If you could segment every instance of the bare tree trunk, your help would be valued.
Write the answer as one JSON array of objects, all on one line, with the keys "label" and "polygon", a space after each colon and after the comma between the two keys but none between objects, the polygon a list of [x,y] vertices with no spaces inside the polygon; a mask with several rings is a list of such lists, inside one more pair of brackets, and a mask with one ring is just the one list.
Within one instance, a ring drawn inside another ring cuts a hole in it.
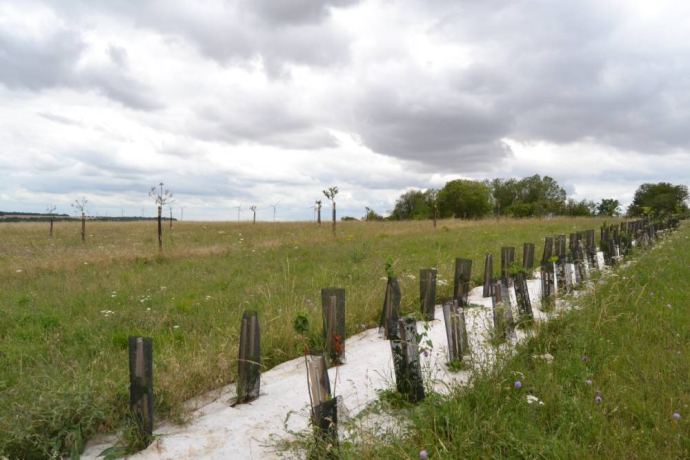
[{"label": "bare tree trunk", "polygon": [[253,223],[255,226],[256,222],[256,213],[254,210],[253,215]]},{"label": "bare tree trunk", "polygon": [[50,231],[49,236],[52,237],[53,237],[53,219],[51,216],[50,223]]},{"label": "bare tree trunk", "polygon": [[84,213],[82,213],[81,226],[81,234],[82,242],[85,242],[85,217]]},{"label": "bare tree trunk", "polygon": [[173,220],[172,209],[170,209],[170,219],[169,223],[170,229],[171,231],[173,228]]},{"label": "bare tree trunk", "polygon": [[162,251],[163,247],[162,230],[162,207],[158,205],[157,223],[158,239],[159,251]]},{"label": "bare tree trunk", "polygon": [[336,204],[334,200],[333,205],[333,210],[332,219],[333,219],[332,226],[332,230],[335,237],[336,231]]},{"label": "bare tree trunk", "polygon": [[317,222],[320,227],[321,225],[321,211],[320,206],[317,210]]}]

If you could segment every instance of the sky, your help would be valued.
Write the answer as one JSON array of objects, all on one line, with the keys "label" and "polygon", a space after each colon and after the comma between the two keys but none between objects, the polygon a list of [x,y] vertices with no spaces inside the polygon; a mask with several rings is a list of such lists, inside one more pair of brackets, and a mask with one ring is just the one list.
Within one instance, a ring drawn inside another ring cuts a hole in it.
[{"label": "sky", "polygon": [[338,185],[338,214],[362,217],[367,206],[384,215],[407,188],[441,188],[448,180],[549,175],[557,180],[575,200],[615,198],[627,205],[642,182],[690,183],[690,2],[666,0],[529,1],[417,0],[0,0],[0,210],[41,212],[55,204],[58,212],[73,214],[70,203],[85,196],[90,215],[156,215],[155,203],[147,192],[160,181],[174,193],[173,215],[196,220],[231,220],[252,218],[248,206],[257,205],[259,220],[272,220],[275,204],[277,220],[309,220],[323,189]]}]

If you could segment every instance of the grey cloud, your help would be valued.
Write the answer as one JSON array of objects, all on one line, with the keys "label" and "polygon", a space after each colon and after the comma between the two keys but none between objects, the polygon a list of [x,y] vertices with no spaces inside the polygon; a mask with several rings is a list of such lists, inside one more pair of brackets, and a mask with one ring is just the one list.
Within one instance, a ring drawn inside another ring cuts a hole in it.
[{"label": "grey cloud", "polygon": [[279,26],[293,24],[316,23],[323,21],[329,16],[331,8],[346,7],[357,3],[361,0],[283,0],[279,1],[271,0],[246,0],[246,7],[253,10],[265,21]]}]

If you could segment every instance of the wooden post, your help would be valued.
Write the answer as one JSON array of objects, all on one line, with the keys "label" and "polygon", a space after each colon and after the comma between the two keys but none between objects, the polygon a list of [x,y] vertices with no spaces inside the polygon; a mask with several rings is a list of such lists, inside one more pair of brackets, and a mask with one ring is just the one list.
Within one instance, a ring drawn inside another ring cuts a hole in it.
[{"label": "wooden post", "polygon": [[433,213],[433,225],[435,229],[437,226],[438,212],[438,208],[437,204],[434,204]]},{"label": "wooden post", "polygon": [[430,269],[420,269],[420,297],[421,311],[423,316],[426,321],[433,321],[435,318],[436,284],[437,280],[437,271],[434,267]]},{"label": "wooden post", "polygon": [[487,298],[492,297],[494,288],[493,281],[493,268],[492,255],[487,253],[485,260],[485,267],[483,285],[483,298]]},{"label": "wooden post", "polygon": [[517,305],[522,319],[533,319],[533,312],[532,310],[527,281],[524,273],[518,273],[515,277],[514,287],[517,301]]},{"label": "wooden post", "polygon": [[82,212],[81,219],[81,236],[82,242],[85,242],[85,216],[84,212]]},{"label": "wooden post", "polygon": [[533,243],[524,243],[523,248],[523,261],[522,268],[525,270],[531,270],[534,268],[534,264],[535,244]]},{"label": "wooden post", "polygon": [[448,358],[451,365],[462,361],[464,356],[469,350],[469,346],[466,329],[464,310],[459,307],[457,300],[448,300],[443,302],[442,306],[448,344],[449,353]]},{"label": "wooden post", "polygon": [[333,219],[332,225],[332,229],[334,237],[336,234],[336,203],[337,202],[333,201],[333,206],[332,221]]},{"label": "wooden post", "polygon": [[459,305],[462,307],[468,307],[468,297],[470,289],[470,285],[472,264],[472,259],[466,259],[456,258],[455,263],[454,290],[453,299],[458,301]]},{"label": "wooden post", "polygon": [[319,354],[313,354],[306,357],[309,389],[312,408],[312,426],[314,427],[316,438],[323,442],[329,443],[335,446],[338,442],[337,417],[337,408],[340,397],[332,397],[326,361],[323,355]]},{"label": "wooden post", "polygon": [[394,364],[397,391],[408,401],[413,403],[423,400],[425,395],[421,370],[417,340],[417,328],[414,318],[407,317],[399,320],[398,325],[398,335],[399,339],[390,341]]},{"label": "wooden post", "polygon": [[239,357],[238,362],[237,396],[235,404],[239,404],[253,401],[259,397],[260,389],[260,369],[261,363],[260,340],[260,330],[257,312],[248,310],[243,313],[243,317],[241,327]]},{"label": "wooden post", "polygon": [[173,230],[173,217],[172,208],[170,208],[170,212],[169,227],[170,230]]},{"label": "wooden post", "polygon": [[53,225],[54,219],[51,215],[50,222],[50,230],[49,235],[52,239],[53,235]]},{"label": "wooden post", "polygon": [[509,297],[504,298],[500,281],[494,284],[492,300],[493,314],[494,329],[498,338],[501,339],[505,339],[514,335],[515,323]]},{"label": "wooden post", "polygon": [[143,441],[147,446],[152,441],[154,417],[153,380],[152,339],[149,338],[130,336],[128,341],[129,347],[130,400],[130,410],[133,420],[140,431]]},{"label": "wooden post", "polygon": [[158,239],[159,251],[162,251],[163,247],[162,228],[162,206],[158,206],[157,217],[157,225]]},{"label": "wooden post", "polygon": [[515,247],[501,247],[501,271],[502,279],[503,283],[508,286],[512,285],[513,281],[510,272],[511,267],[515,260]]},{"label": "wooden post", "polygon": [[555,274],[554,265],[551,261],[553,250],[553,238],[546,236],[545,241],[544,250],[541,263],[542,306],[545,310],[551,303],[555,294]]},{"label": "wooden post", "polygon": [[383,333],[384,339],[389,340],[398,339],[397,335],[401,295],[401,290],[397,278],[389,278],[387,281],[385,297],[381,316],[379,324],[379,333]]},{"label": "wooden post", "polygon": [[323,326],[323,335],[326,345],[327,356],[331,364],[343,364],[345,360],[345,289],[337,288],[326,288],[321,290],[322,302]]}]

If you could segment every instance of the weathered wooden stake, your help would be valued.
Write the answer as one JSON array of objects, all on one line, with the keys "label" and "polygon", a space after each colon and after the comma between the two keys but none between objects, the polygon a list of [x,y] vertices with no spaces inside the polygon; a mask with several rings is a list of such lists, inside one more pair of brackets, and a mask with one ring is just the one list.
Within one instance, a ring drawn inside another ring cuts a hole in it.
[{"label": "weathered wooden stake", "polygon": [[448,356],[450,364],[462,361],[464,355],[469,352],[469,341],[467,335],[464,310],[459,307],[457,300],[448,300],[443,303],[443,314],[445,323],[449,354]]},{"label": "weathered wooden stake", "polygon": [[515,247],[501,247],[501,274],[503,283],[509,286],[513,283],[512,277],[510,271],[515,260]]},{"label": "weathered wooden stake", "polygon": [[394,364],[397,391],[409,402],[417,402],[424,399],[425,394],[419,358],[419,353],[417,341],[417,331],[416,322],[413,317],[407,317],[399,320],[398,325],[398,333],[399,339],[390,341]]},{"label": "weathered wooden stake", "polygon": [[518,273],[515,277],[514,287],[516,296],[517,304],[521,319],[533,319],[533,313],[530,300],[527,280],[524,273]]},{"label": "weathered wooden stake", "polygon": [[459,305],[462,307],[468,307],[468,297],[470,289],[470,285],[472,264],[472,259],[466,259],[456,258],[455,264],[454,287],[454,292],[453,299],[458,301]]},{"label": "weathered wooden stake", "polygon": [[430,269],[420,269],[420,297],[421,311],[423,316],[426,321],[433,321],[435,317],[436,288],[437,280],[437,271],[434,267]]},{"label": "weathered wooden stake", "polygon": [[240,344],[238,364],[237,395],[235,405],[252,401],[259,397],[260,389],[260,369],[261,363],[260,340],[260,330],[257,311],[246,310],[243,314],[240,337]]},{"label": "weathered wooden stake", "polygon": [[158,241],[159,251],[162,251],[163,247],[162,226],[162,206],[158,206],[157,217],[157,223]]},{"label": "weathered wooden stake", "polygon": [[130,396],[130,411],[134,422],[139,430],[145,444],[149,445],[152,440],[154,417],[152,338],[130,336],[128,340],[129,352]]},{"label": "weathered wooden stake", "polygon": [[321,290],[322,302],[323,324],[323,337],[326,343],[326,349],[329,362],[333,364],[343,364],[345,360],[345,290],[340,288],[325,288]]},{"label": "weathered wooden stake", "polygon": [[493,276],[493,268],[492,255],[487,253],[485,261],[485,267],[483,285],[483,298],[487,298],[492,297],[494,293]]},{"label": "weathered wooden stake", "polygon": [[531,270],[534,268],[534,264],[535,244],[533,243],[524,243],[523,248],[523,261],[522,268],[525,270]]},{"label": "weathered wooden stake", "polygon": [[316,437],[321,441],[336,447],[338,443],[337,416],[337,408],[340,398],[331,396],[331,390],[326,361],[322,354],[314,354],[306,356],[309,388],[312,407],[312,425],[314,428]]},{"label": "weathered wooden stake", "polygon": [[502,287],[500,282],[496,282],[494,286],[492,299],[493,315],[494,329],[496,334],[499,339],[505,339],[514,336],[515,323],[509,296],[506,291],[506,297],[504,297]]},{"label": "weathered wooden stake", "polygon": [[384,339],[389,340],[397,339],[397,335],[400,305],[401,299],[401,290],[397,278],[389,278],[387,281],[385,297],[381,316],[379,324],[379,333],[383,333]]},{"label": "weathered wooden stake", "polygon": [[86,218],[85,220],[85,215],[82,211],[81,218],[81,236],[82,242],[85,242],[85,224]]}]

